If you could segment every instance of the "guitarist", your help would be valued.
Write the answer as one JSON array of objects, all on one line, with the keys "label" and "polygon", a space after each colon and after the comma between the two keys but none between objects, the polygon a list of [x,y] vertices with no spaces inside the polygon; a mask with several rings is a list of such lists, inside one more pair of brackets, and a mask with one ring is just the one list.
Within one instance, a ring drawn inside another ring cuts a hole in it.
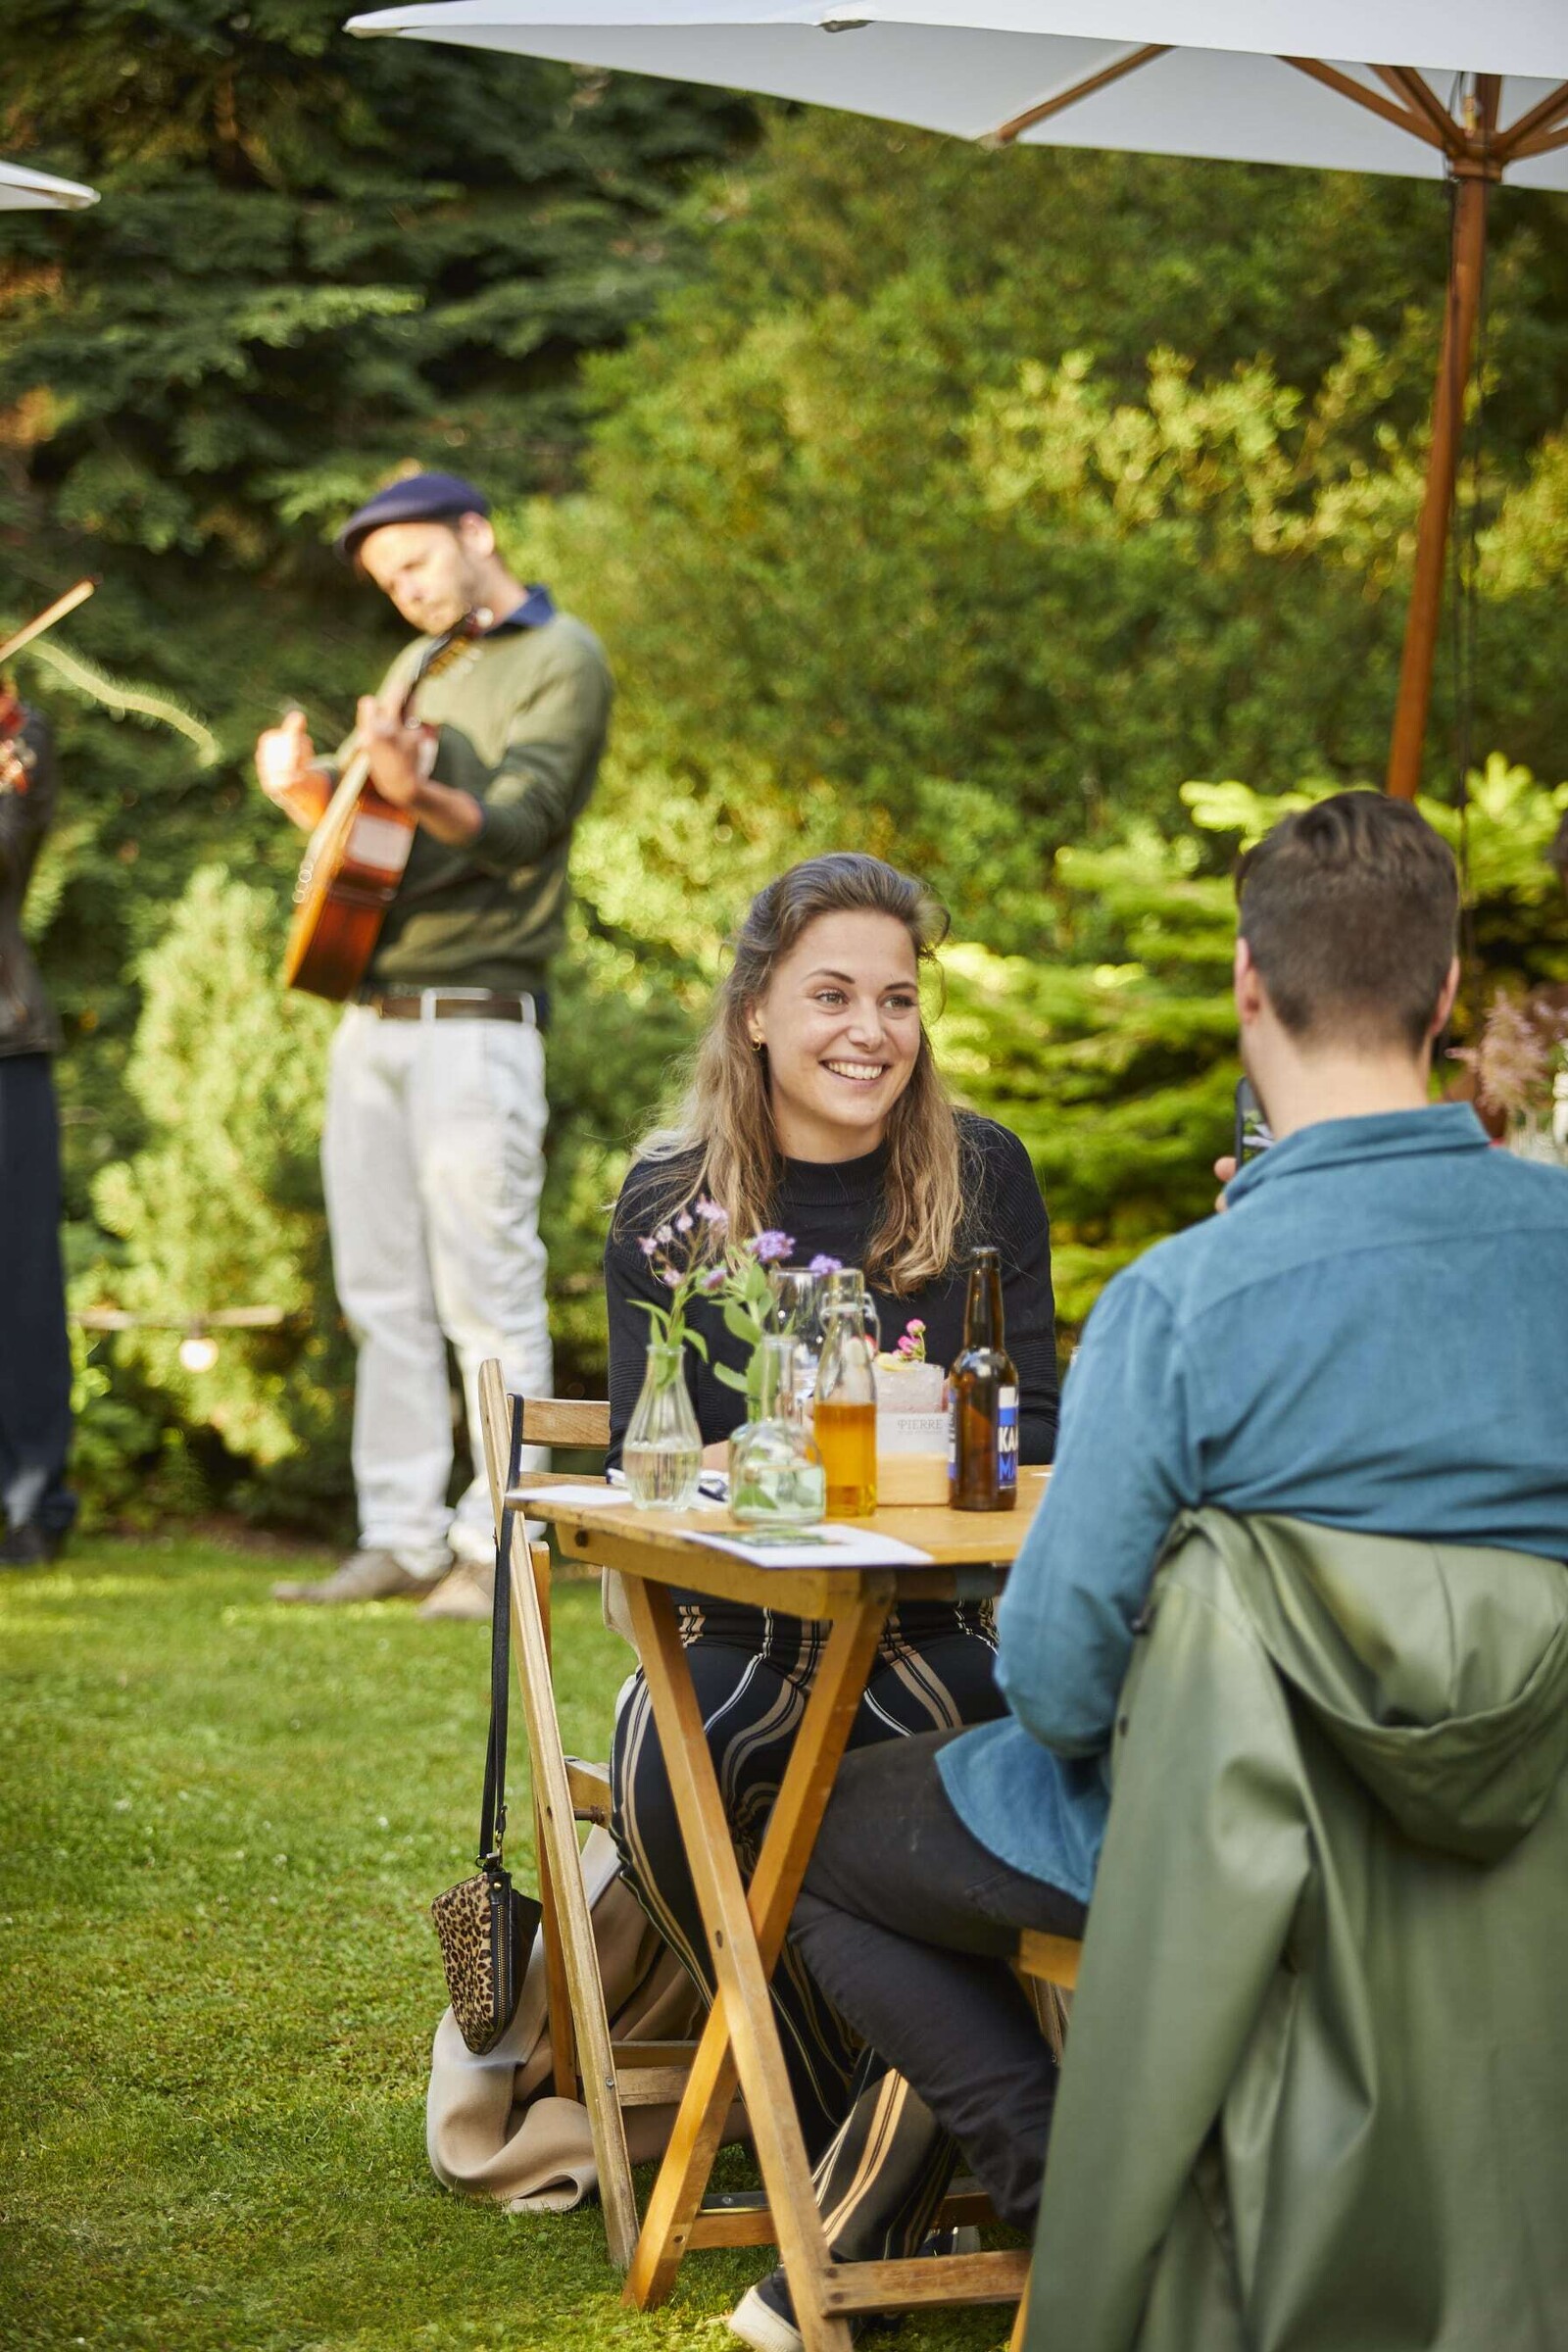
[{"label": "guitarist", "polygon": [[[415,843],[358,999],[348,1006],[332,1046],[321,1154],[336,1290],[359,1348],[353,1446],[360,1547],[322,1582],[275,1586],[277,1598],[322,1604],[410,1594],[429,1616],[489,1616],[494,1541],[476,1394],[480,1361],[498,1355],[512,1391],[548,1396],[553,1370],[538,1215],[546,1120],[543,1042],[548,965],[564,941],[569,845],[605,748],[612,690],[604,652],[589,629],[513,574],[498,548],[485,495],[459,476],[425,472],[392,483],[352,515],[336,539],[337,552],[421,633],[358,708],[357,728],[376,790],[416,816]],[[330,796],[337,762],[318,759],[300,711],[259,738],[256,762],[262,789],[303,828],[315,827]],[[471,612],[493,614],[469,651],[420,686],[412,725],[398,712],[423,645]],[[450,1339],[463,1376],[475,1476],[453,1514],[445,1499],[453,1460],[446,1349]]]}]

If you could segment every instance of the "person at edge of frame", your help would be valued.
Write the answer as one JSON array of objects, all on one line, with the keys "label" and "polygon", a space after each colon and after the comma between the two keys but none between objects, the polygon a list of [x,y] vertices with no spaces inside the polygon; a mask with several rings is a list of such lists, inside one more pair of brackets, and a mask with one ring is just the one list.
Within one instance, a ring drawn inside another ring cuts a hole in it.
[{"label": "person at edge of frame", "polygon": [[[1243,1169],[1219,1160],[1225,1213],[1158,1244],[1111,1281],[1094,1309],[1066,1382],[1054,1477],[998,1607],[1001,1718],[970,1731],[930,1731],[845,1756],[792,1920],[788,1949],[885,2063],[816,2166],[818,2203],[834,2256],[851,2261],[884,2249],[890,2216],[914,2216],[900,2252],[942,2197],[960,2149],[1005,2223],[1034,2231],[1058,2069],[1009,1963],[1022,1931],[1083,1935],[1110,1802],[1106,1770],[1123,1680],[1167,1529],[1188,1508],[1286,1514],[1340,1530],[1568,1558],[1568,1467],[1561,1423],[1568,1379],[1568,1177],[1493,1148],[1469,1104],[1431,1101],[1432,1056],[1457,989],[1458,876],[1450,851],[1410,805],[1363,790],[1339,794],[1283,820],[1240,861],[1234,988],[1243,1061],[1276,1140]],[[798,2352],[803,2340],[781,2269],[749,2289],[728,2325],[756,2352]]]},{"label": "person at edge of frame", "polygon": [[[485,494],[459,476],[425,471],[386,486],[349,517],[334,545],[420,634],[358,707],[356,729],[376,790],[416,816],[415,842],[357,1000],[348,1005],[332,1044],[321,1157],[336,1288],[358,1347],[353,1444],[360,1546],[325,1580],[274,1586],[278,1600],[318,1603],[419,1596],[424,1616],[488,1618],[495,1552],[476,1390],[480,1362],[499,1356],[510,1390],[547,1396],[553,1385],[544,1249],[537,1229],[547,1113],[543,1038],[549,965],[564,941],[569,848],[606,745],[612,686],[601,644],[539,584],[518,580],[498,545]],[[303,714],[295,710],[256,744],[261,788],[302,828],[314,828],[328,802],[339,762],[318,760]],[[399,715],[408,684],[428,642],[475,611],[494,616],[461,659],[420,683],[415,726]],[[447,1501],[453,1452],[446,1345],[450,1339],[462,1377],[475,1476],[452,1512]]]},{"label": "person at edge of frame", "polygon": [[62,1203],[59,1130],[51,1063],[62,1043],[59,1024],[23,935],[22,909],[38,855],[57,808],[57,769],[51,730],[40,712],[5,695],[7,717],[0,739],[0,1497],[7,1525],[0,1541],[0,1567],[23,1568],[45,1564],[59,1554],[74,1519],[76,1503],[65,1481],[72,1440],[72,1369],[59,1233]]},{"label": "person at edge of frame", "polygon": [[[949,926],[947,912],[922,884],[870,855],[835,852],[800,862],[760,890],[743,918],[671,1123],[644,1138],[617,1202],[605,1254],[612,1463],[618,1462],[644,1376],[652,1306],[668,1298],[649,1251],[661,1232],[701,1249],[719,1215],[736,1243],[762,1242],[800,1266],[861,1268],[888,1337],[918,1318],[931,1361],[948,1364],[961,1352],[972,1249],[983,1242],[1000,1248],[1007,1344],[1018,1372],[1019,1458],[1028,1465],[1051,1460],[1056,1431],[1057,1386],[1049,1216],[1023,1141],[998,1122],[956,1106],[937,1065],[922,1009],[921,982]],[[827,1629],[769,1609],[677,1592],[679,1636],[705,1721],[735,1847],[750,1877],[822,1657]],[[989,1601],[904,1603],[888,1617],[849,1739],[852,1750],[982,1721],[1000,1712]],[[628,1886],[710,2002],[716,1982],[646,1678],[640,1670],[619,1696],[612,1753],[612,1827]],[[771,1981],[775,2013],[806,2144],[813,2156],[830,2139],[853,2102],[860,2046],[793,1954],[785,1954]],[[684,1370],[710,1459],[747,1414],[746,1396],[717,1379],[718,1365],[743,1370],[749,1353],[714,1301],[698,1297],[689,1315],[708,1351],[686,1350]]]}]

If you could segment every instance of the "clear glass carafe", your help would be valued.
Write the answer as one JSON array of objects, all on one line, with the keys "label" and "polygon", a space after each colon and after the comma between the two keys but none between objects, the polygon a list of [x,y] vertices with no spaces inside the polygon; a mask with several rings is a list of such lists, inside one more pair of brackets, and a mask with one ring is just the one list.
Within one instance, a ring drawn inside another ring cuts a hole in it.
[{"label": "clear glass carafe", "polygon": [[867,1517],[876,1509],[876,1315],[859,1270],[846,1269],[825,1279],[822,1314],[824,1336],[813,1403],[813,1435],[825,1471],[827,1512],[834,1518]]},{"label": "clear glass carafe", "polygon": [[685,1508],[695,1499],[702,1463],[702,1439],[683,1371],[683,1348],[654,1342],[648,1348],[644,1379],[622,1447],[622,1466],[632,1499],[643,1505]]},{"label": "clear glass carafe", "polygon": [[734,1432],[729,1443],[730,1506],[733,1516],[745,1522],[782,1526],[807,1526],[820,1521],[825,1516],[825,1480],[820,1454],[793,1406],[794,1341],[786,1336],[763,1336],[757,1348],[759,1406],[757,1417]]},{"label": "clear glass carafe", "polygon": [[765,1326],[769,1334],[788,1338],[792,1344],[792,1386],[794,1409],[799,1413],[808,1407],[813,1395],[822,1341],[821,1320],[822,1277],[804,1269],[777,1268],[771,1273],[772,1300]]}]

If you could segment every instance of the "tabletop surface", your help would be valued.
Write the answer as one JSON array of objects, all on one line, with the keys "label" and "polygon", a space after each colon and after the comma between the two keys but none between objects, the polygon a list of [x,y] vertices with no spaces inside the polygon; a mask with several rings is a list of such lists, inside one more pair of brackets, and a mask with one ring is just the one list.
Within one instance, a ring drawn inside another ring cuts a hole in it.
[{"label": "tabletop surface", "polygon": [[563,1548],[568,1555],[719,1594],[726,1593],[807,1616],[834,1612],[850,1592],[871,1580],[892,1577],[898,1592],[909,1598],[952,1596],[952,1571],[1010,1567],[1042,1498],[1051,1473],[1046,1468],[1019,1470],[1017,1505],[1010,1511],[973,1514],[934,1505],[887,1506],[866,1519],[840,1523],[867,1536],[885,1535],[928,1552],[933,1566],[835,1567],[827,1554],[819,1567],[790,1569],[754,1564],[692,1540],[693,1534],[745,1536],[750,1531],[726,1510],[711,1507],[687,1511],[642,1508],[622,1501],[594,1506],[572,1497],[554,1508],[547,1491],[554,1483],[582,1491],[584,1480],[534,1475],[519,1482],[529,1515],[555,1522]]},{"label": "tabletop surface", "polygon": [[[921,1548],[938,1564],[1011,1563],[1050,1482],[1049,1468],[1021,1468],[1018,1474],[1018,1500],[1014,1509],[995,1512],[963,1512],[940,1505],[888,1506],[861,1520],[832,1522],[868,1537],[886,1536]],[[709,1507],[680,1511],[643,1508],[624,1502],[609,1502],[597,1509],[575,1500],[556,1509],[546,1495],[528,1505],[531,1516],[571,1522],[597,1533],[612,1533],[658,1545],[691,1549],[686,1540],[693,1534],[730,1534],[743,1539],[751,1530],[725,1509]],[[587,1482],[544,1473],[519,1480],[519,1492],[546,1489],[557,1483],[580,1491]]]}]

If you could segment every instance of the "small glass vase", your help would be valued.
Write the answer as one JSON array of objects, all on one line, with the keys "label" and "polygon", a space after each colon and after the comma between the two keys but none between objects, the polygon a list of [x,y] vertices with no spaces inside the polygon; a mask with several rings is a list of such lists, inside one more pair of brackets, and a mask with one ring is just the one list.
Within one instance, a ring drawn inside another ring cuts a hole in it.
[{"label": "small glass vase", "polygon": [[793,1388],[795,1342],[790,1336],[763,1336],[758,1348],[759,1415],[732,1434],[729,1445],[730,1509],[740,1522],[787,1527],[816,1524],[825,1516],[825,1478],[820,1456],[794,1408]]},{"label": "small glass vase", "polygon": [[622,1464],[629,1493],[639,1505],[680,1509],[688,1507],[696,1496],[702,1464],[702,1439],[683,1372],[683,1347],[654,1342],[648,1348],[643,1385],[623,1442]]}]

